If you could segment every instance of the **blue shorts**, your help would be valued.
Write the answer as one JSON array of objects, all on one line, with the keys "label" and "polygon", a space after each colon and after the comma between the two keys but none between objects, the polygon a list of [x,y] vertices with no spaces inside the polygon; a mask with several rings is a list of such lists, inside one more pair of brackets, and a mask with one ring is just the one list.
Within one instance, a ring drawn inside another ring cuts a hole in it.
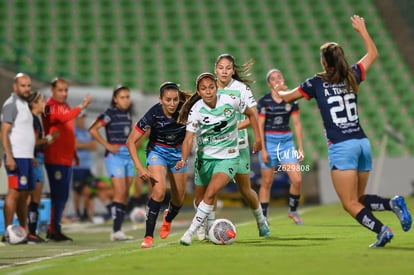
[{"label": "blue shorts", "polygon": [[167,170],[173,173],[178,173],[187,172],[188,168],[187,165],[180,169],[179,170],[175,169],[176,163],[181,160],[182,156],[182,147],[177,148],[165,147],[157,145],[153,145],[147,153],[147,157],[146,161],[148,166],[155,165],[161,165],[167,167]]},{"label": "blue shorts", "polygon": [[34,190],[36,186],[36,182],[33,164],[33,159],[29,158],[14,158],[16,164],[16,168],[14,171],[10,171],[6,166],[6,170],[8,177],[8,188],[12,189],[21,190]]},{"label": "blue shorts", "polygon": [[110,178],[115,177],[115,178],[134,177],[135,173],[133,162],[129,154],[128,150],[126,146],[121,146],[118,153],[114,154],[110,152],[106,155],[104,161],[107,172]]},{"label": "blue shorts", "polygon": [[331,144],[328,148],[328,156],[330,164],[330,169],[347,170],[370,171],[372,168],[372,158],[370,142],[366,137],[362,139],[352,139],[341,142],[335,144]]},{"label": "blue shorts", "polygon": [[262,169],[266,169],[273,168],[280,164],[291,163],[298,163],[298,152],[295,148],[294,142],[293,141],[293,137],[292,133],[288,133],[284,134],[265,134],[265,145],[269,156],[269,160],[267,164],[263,163],[261,156],[263,155],[259,152],[258,156],[261,168]]},{"label": "blue shorts", "polygon": [[36,154],[37,164],[38,164],[37,167],[34,168],[35,178],[36,182],[40,182],[40,183],[44,184],[45,180],[44,169],[44,154],[38,154],[40,153]]}]

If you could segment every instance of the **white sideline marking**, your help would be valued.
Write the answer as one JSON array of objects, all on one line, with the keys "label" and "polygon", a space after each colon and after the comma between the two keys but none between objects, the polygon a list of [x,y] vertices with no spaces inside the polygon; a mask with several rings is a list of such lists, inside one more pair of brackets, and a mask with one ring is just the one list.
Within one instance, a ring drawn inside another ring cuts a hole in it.
[{"label": "white sideline marking", "polygon": [[[36,258],[35,259],[22,262],[19,262],[6,265],[0,266],[0,269],[3,269],[13,267],[21,266],[30,264],[35,263],[41,262],[47,260],[59,258],[67,256],[71,256],[85,253],[90,252],[95,250],[97,249],[89,249],[85,250],[81,250],[72,252],[67,252],[51,256]],[[17,273],[15,274],[19,274],[21,273]]]}]

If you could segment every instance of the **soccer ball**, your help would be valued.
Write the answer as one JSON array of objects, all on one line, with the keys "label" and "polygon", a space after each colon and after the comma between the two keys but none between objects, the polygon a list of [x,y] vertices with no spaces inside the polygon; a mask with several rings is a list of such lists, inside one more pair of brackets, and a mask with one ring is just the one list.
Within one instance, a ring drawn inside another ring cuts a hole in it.
[{"label": "soccer ball", "polygon": [[144,208],[140,207],[134,207],[130,213],[130,219],[131,221],[134,225],[145,222],[146,218],[146,211]]},{"label": "soccer ball", "polygon": [[209,240],[216,244],[227,245],[231,244],[235,241],[236,237],[236,229],[234,225],[230,220],[226,219],[216,219],[209,230]]},{"label": "soccer ball", "polygon": [[9,243],[12,244],[18,244],[23,242],[26,238],[26,232],[24,228],[18,225],[14,224],[7,226],[7,231],[9,239]]}]

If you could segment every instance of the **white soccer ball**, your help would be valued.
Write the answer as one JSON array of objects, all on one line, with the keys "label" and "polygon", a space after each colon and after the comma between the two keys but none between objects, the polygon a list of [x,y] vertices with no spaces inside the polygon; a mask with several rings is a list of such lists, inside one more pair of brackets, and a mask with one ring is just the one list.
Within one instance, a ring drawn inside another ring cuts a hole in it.
[{"label": "white soccer ball", "polygon": [[139,207],[134,207],[130,213],[130,218],[131,222],[135,225],[136,224],[142,223],[146,221],[146,212],[145,208]]},{"label": "white soccer ball", "polygon": [[9,238],[9,243],[12,244],[18,244],[23,242],[26,238],[26,232],[24,228],[18,225],[14,224],[7,226],[7,230],[6,228]]},{"label": "white soccer ball", "polygon": [[230,220],[226,219],[216,219],[212,225],[209,230],[209,240],[216,244],[227,245],[231,244],[235,241],[236,237],[236,228],[232,222]]}]

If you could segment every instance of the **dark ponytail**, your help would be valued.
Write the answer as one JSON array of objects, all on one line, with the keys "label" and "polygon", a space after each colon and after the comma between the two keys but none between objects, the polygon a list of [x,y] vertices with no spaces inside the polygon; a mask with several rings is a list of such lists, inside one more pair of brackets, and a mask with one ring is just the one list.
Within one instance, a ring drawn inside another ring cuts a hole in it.
[{"label": "dark ponytail", "polygon": [[321,57],[326,63],[326,72],[318,73],[317,76],[322,78],[325,81],[329,83],[339,83],[344,81],[346,85],[346,89],[350,92],[358,93],[359,89],[354,74],[345,57],[344,52],[341,46],[333,42],[322,44],[320,49],[321,53]]}]

